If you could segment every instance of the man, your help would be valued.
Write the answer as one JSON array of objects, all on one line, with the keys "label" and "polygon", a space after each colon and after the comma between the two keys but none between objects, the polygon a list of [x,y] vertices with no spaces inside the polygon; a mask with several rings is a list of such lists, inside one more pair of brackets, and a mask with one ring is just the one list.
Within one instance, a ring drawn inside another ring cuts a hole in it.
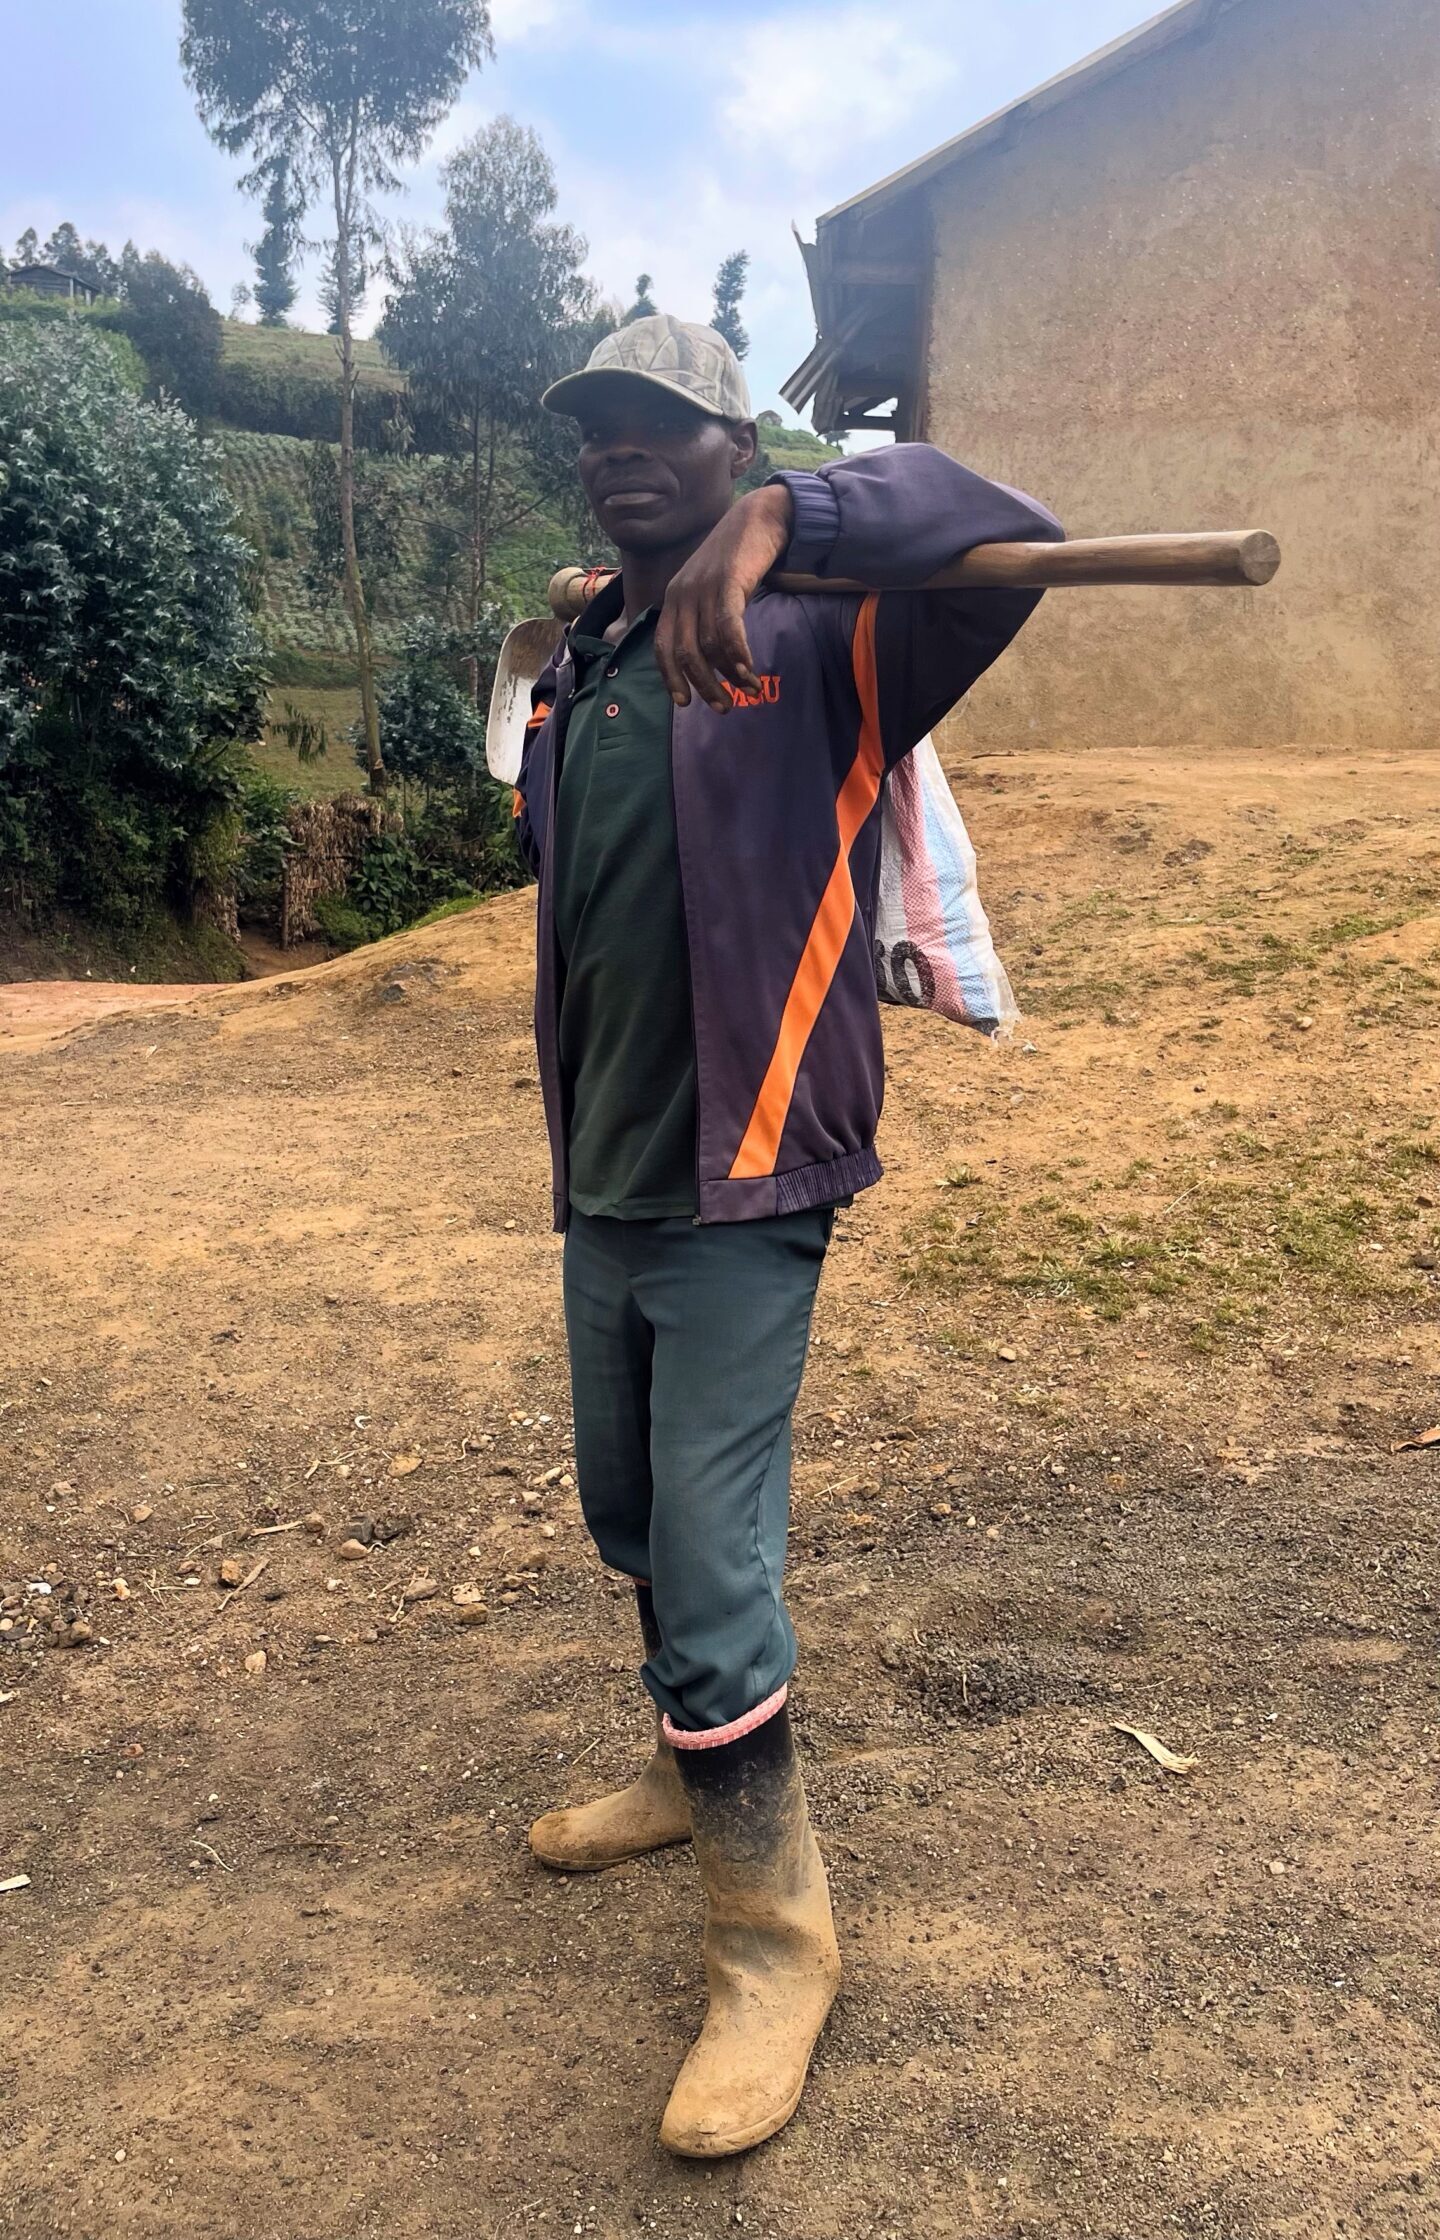
[{"label": "man", "polygon": [[[707,2021],[673,2088],[660,2137],[682,2156],[733,2154],[771,2136],[794,2112],[840,1973],[825,1874],[811,1830],[785,1702],[797,1648],[781,1591],[788,1521],[790,1434],[816,1289],[837,1207],[876,1180],[883,1059],[871,946],[883,778],[991,664],[1036,604],[1031,593],[903,593],[976,544],[1062,534],[1045,510],[922,445],[901,446],[770,480],[732,504],[758,441],[739,362],[716,332],[659,315],[620,329],[543,400],[580,423],[579,473],[597,519],[620,553],[622,573],[591,601],[537,687],[517,803],[521,844],[538,876],[537,1034],[564,1268],[580,1498],[601,1558],[634,1581],[659,1734],[649,1766],[628,1790],[537,1821],[530,1842],[540,1860],[569,1872],[593,1870],[665,1845],[693,1839],[706,1898]],[[764,587],[778,567],[882,587],[869,594],[790,597]]]}]

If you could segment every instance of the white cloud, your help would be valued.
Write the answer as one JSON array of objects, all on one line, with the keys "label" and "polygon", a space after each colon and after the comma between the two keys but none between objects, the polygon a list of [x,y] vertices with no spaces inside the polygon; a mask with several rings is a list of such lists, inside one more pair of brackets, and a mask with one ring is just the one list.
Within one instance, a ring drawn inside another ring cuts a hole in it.
[{"label": "white cloud", "polygon": [[491,25],[497,46],[502,52],[506,44],[521,42],[541,31],[553,28],[560,15],[560,0],[490,0]]},{"label": "white cloud", "polygon": [[750,25],[728,56],[731,89],[719,105],[720,122],[730,140],[796,173],[812,177],[840,156],[886,137],[958,75],[954,18],[948,35],[935,23],[935,10],[893,9],[883,16],[866,3],[839,8],[811,8]]}]

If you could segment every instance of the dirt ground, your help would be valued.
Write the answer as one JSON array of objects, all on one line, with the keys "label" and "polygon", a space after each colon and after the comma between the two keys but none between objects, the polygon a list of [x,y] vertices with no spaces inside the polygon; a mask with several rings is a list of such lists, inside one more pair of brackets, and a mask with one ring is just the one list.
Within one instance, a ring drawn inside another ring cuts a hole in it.
[{"label": "dirt ground", "polygon": [[[1431,2240],[1440,2227],[1440,1908],[1436,1894],[1438,1448],[1395,1449],[1440,1420],[1440,807],[1422,761],[1031,756],[979,760],[960,787],[1027,1024],[1004,1050],[914,1014],[888,1014],[887,1182],[842,1219],[799,1415],[791,1591],[803,1651],[795,1707],[848,1973],[799,2116],[771,2146],[725,2166],[675,2165],[654,2143],[663,2098],[702,2011],[695,1870],[685,1851],[568,1882],[530,1862],[527,1820],[624,1777],[645,1737],[631,1609],[589,1555],[572,1481],[558,1279],[527,1006],[530,897],[521,895],[330,965],[76,1025],[31,1001],[0,1044],[6,1267],[0,1302],[0,1875],[30,1882],[0,1896],[0,2232],[97,2240],[496,2240],[502,2235],[660,2234],[667,2240]],[[1198,1765],[1167,1774],[1115,1722],[1146,1728]],[[359,1520],[378,1535],[356,1561],[339,1546]]]}]

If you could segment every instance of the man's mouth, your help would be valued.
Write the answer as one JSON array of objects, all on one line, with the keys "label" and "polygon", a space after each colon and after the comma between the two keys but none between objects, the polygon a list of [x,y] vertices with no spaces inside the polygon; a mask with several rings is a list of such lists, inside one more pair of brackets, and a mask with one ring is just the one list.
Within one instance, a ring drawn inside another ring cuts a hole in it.
[{"label": "man's mouth", "polygon": [[652,486],[626,485],[607,489],[601,494],[601,503],[608,505],[662,500],[665,494]]}]

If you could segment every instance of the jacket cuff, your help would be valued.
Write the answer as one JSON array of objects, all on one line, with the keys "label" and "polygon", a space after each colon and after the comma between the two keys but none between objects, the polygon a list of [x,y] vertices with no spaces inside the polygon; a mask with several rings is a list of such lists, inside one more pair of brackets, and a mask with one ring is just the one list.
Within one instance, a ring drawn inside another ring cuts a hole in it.
[{"label": "jacket cuff", "polygon": [[793,533],[781,565],[782,571],[808,574],[823,573],[840,531],[840,507],[828,479],[822,474],[800,470],[781,470],[767,477],[767,482],[784,484],[790,492],[793,509]]}]

